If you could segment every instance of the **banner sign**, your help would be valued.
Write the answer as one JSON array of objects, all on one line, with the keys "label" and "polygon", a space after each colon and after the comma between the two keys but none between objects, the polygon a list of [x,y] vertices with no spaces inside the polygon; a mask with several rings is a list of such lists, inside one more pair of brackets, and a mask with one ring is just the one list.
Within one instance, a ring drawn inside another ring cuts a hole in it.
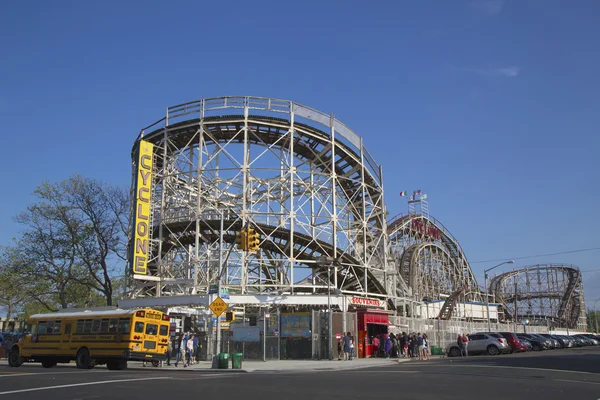
[{"label": "banner sign", "polygon": [[147,263],[149,255],[149,243],[150,211],[153,153],[153,144],[146,141],[140,141],[137,169],[134,218],[134,230],[133,261],[132,265],[134,274],[147,274]]},{"label": "banner sign", "polygon": [[384,300],[368,298],[358,297],[347,297],[348,301],[351,306],[358,307],[382,308],[386,308],[386,301]]}]

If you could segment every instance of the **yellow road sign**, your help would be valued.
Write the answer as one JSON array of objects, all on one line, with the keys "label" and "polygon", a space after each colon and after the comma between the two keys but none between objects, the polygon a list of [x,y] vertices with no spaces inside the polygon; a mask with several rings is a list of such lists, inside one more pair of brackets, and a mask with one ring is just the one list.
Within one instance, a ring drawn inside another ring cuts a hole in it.
[{"label": "yellow road sign", "polygon": [[223,302],[225,301],[219,297],[217,297],[210,305],[209,307],[218,318],[222,313],[226,311],[228,307],[227,303]]}]

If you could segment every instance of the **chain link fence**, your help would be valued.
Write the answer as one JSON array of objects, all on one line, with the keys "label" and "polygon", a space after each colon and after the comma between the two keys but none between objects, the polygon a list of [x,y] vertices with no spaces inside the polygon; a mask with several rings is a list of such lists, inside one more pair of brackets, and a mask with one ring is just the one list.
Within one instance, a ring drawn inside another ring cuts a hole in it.
[{"label": "chain link fence", "polygon": [[[390,316],[390,332],[397,333],[406,332],[425,333],[429,339],[429,342],[433,345],[444,348],[450,343],[454,343],[458,334],[484,332],[515,332],[515,324],[499,323],[491,322],[489,330],[487,322],[472,322],[456,320],[446,320],[420,319],[398,316]],[[526,328],[527,333],[549,333],[549,328],[542,326],[528,326],[525,328],[521,325],[516,326],[517,333],[523,333]]]}]

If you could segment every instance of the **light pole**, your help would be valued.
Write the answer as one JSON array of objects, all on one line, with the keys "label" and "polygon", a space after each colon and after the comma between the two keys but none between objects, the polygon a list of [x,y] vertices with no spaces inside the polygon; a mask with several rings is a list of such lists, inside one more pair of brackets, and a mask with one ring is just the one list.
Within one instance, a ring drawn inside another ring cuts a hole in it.
[{"label": "light pole", "polygon": [[318,265],[327,267],[328,275],[327,273],[328,279],[327,278],[328,288],[327,294],[328,308],[328,348],[327,352],[329,361],[333,359],[332,352],[332,324],[331,301],[331,267],[333,266],[335,259],[330,257],[319,256],[316,261]]},{"label": "light pole", "polygon": [[486,301],[487,317],[488,331],[491,331],[490,310],[489,307],[489,297],[487,291],[488,291],[487,284],[488,272],[502,265],[507,264],[513,264],[515,260],[509,260],[496,265],[484,271],[484,288]]},{"label": "light pole", "polygon": [[529,323],[530,322],[527,318],[526,320],[522,321],[522,323],[524,330],[524,334],[528,333],[526,331],[526,327]]},{"label": "light pole", "polygon": [[595,323],[596,333],[600,333],[599,329],[598,328],[598,312],[596,308],[596,304],[599,300],[600,302],[600,298],[599,298],[595,300],[594,305],[594,315]]}]

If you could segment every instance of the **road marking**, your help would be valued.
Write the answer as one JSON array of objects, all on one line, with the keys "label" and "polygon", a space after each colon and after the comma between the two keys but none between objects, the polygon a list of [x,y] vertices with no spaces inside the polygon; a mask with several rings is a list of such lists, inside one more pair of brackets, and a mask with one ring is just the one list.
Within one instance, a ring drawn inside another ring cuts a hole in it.
[{"label": "road marking", "polygon": [[406,374],[415,373],[422,373],[423,371],[402,370],[386,371],[375,371],[355,370],[347,370],[345,371],[341,370],[338,372],[354,372],[363,374],[364,373],[382,374],[383,373],[408,373]]},{"label": "road marking", "polygon": [[554,381],[568,382],[579,383],[592,384],[596,385],[600,385],[600,382],[583,381],[577,380],[559,379],[554,379]]},{"label": "road marking", "polygon": [[17,390],[0,392],[0,395],[4,395],[11,394],[27,392],[47,390],[74,387],[92,385],[107,384],[114,383],[127,382],[140,381],[160,379],[172,379],[169,377],[152,377],[150,378],[124,379],[118,380],[103,381],[82,383],[62,385],[43,387]]},{"label": "road marking", "polygon": [[498,366],[484,365],[476,364],[468,365],[464,365],[450,364],[449,367],[459,367],[482,368],[496,368],[513,369],[517,369],[534,370],[541,371],[560,372],[564,373],[585,374],[589,374],[596,375],[596,373],[581,371],[562,370],[558,369],[539,368],[529,367],[506,366],[502,366],[496,365]]},{"label": "road marking", "polygon": [[[35,373],[29,372],[6,372],[2,371],[0,374],[0,378],[36,375],[55,375],[70,374],[74,374],[93,373],[90,371],[77,371],[45,372],[33,372]],[[108,372],[110,371],[106,371],[99,370],[92,372],[95,374]]]}]

